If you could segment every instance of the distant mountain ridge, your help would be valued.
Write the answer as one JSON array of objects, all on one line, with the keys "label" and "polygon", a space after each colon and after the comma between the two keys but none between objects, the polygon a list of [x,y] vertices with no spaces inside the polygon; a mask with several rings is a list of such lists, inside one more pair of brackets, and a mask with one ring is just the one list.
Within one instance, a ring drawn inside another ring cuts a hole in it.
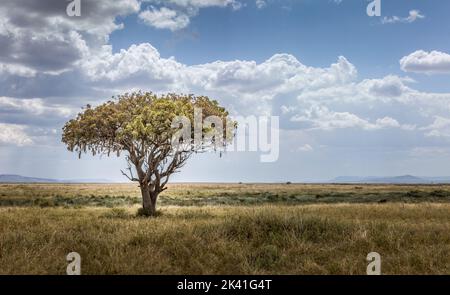
[{"label": "distant mountain ridge", "polygon": [[[362,183],[373,184],[450,184],[450,176],[423,177],[419,177],[411,175],[404,175],[402,176],[385,177],[373,176],[364,177],[356,176],[339,176],[327,182],[330,183],[340,183],[347,184],[357,183],[364,184]],[[117,181],[113,181],[106,179],[75,179],[67,180],[44,178],[30,177],[12,174],[0,174],[0,183],[117,183]]]},{"label": "distant mountain ridge", "polygon": [[383,184],[381,183],[390,184],[427,184],[446,183],[450,183],[450,177],[441,176],[437,177],[419,177],[411,175],[402,175],[404,176],[383,177],[371,176],[367,177],[349,176],[341,176],[337,177],[329,182],[336,183],[371,183],[375,184],[378,183]]},{"label": "distant mountain ridge", "polygon": [[56,179],[42,178],[30,177],[12,174],[1,174],[0,177],[0,183],[109,183],[114,182],[106,179],[84,179],[64,180]]}]

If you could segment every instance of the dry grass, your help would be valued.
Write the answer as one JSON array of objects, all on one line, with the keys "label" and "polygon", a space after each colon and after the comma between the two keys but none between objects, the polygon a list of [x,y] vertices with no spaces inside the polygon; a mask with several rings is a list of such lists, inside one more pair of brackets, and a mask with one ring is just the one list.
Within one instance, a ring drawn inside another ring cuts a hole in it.
[{"label": "dry grass", "polygon": [[115,208],[72,208],[6,207],[0,208],[0,274],[63,274],[67,264],[64,257],[71,251],[78,251],[82,257],[82,272],[86,274],[364,274],[367,263],[364,258],[370,251],[378,251],[382,256],[382,272],[386,274],[450,274],[450,204],[332,204],[290,206],[284,205],[180,207],[164,206],[160,217],[147,219],[134,216],[138,206]]},{"label": "dry grass", "polygon": [[[238,206],[243,205],[284,204],[292,205],[301,204],[362,203],[419,203],[423,202],[450,203],[450,185],[358,185],[284,184],[172,184],[161,196],[159,200],[160,205],[193,206],[230,205]],[[141,203],[139,188],[134,184],[0,184],[0,207],[10,206],[71,207],[95,206],[100,207],[111,207],[135,205]]]}]

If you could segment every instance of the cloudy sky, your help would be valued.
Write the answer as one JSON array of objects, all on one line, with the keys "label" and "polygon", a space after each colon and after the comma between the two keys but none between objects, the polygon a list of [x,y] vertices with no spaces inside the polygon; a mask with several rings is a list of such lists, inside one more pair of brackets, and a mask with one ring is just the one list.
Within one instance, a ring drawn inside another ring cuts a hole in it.
[{"label": "cloudy sky", "polygon": [[411,174],[422,176],[450,175],[450,17],[450,2],[442,0],[382,0],[382,16],[370,18],[366,13],[367,0],[81,0],[81,17],[70,17],[65,13],[69,0],[1,0],[0,11],[0,173],[66,179],[98,178],[123,181],[119,170],[125,166],[124,160],[86,156],[81,159],[67,151],[61,142],[61,127],[87,103],[98,105],[114,95],[137,89],[161,93],[176,92],[208,95],[217,99],[235,115],[280,116],[280,156],[275,163],[261,163],[259,152],[197,155],[174,179],[178,181],[294,181],[327,180],[341,175],[380,176]]}]

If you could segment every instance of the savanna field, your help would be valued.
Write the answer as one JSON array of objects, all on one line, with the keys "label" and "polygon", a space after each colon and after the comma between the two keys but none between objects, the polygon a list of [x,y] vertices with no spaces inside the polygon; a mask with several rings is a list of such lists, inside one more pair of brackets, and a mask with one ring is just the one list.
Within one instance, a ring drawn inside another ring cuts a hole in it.
[{"label": "savanna field", "polygon": [[450,185],[312,185],[306,184],[171,184],[158,200],[159,212],[157,217],[147,218],[136,215],[141,203],[139,188],[134,184],[0,184],[0,274],[65,274],[67,265],[66,255],[74,250],[82,255],[82,274],[366,274],[366,255],[374,250],[382,255],[382,274],[450,274]]}]

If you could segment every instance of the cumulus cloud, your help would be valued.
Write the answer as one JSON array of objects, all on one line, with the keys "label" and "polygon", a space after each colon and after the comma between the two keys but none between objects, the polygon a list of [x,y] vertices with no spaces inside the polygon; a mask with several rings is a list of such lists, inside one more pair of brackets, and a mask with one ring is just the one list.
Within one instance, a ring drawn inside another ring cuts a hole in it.
[{"label": "cumulus cloud", "polygon": [[217,7],[225,7],[230,6],[236,9],[240,8],[242,5],[239,1],[235,0],[144,0],[144,2],[148,2],[158,4],[166,3],[164,4],[169,5],[175,5],[180,7],[189,8],[201,8],[212,7],[216,6]]},{"label": "cumulus cloud", "polygon": [[131,77],[137,79],[136,82],[140,81],[139,76],[148,82],[152,82],[160,81],[166,83],[168,87],[172,83],[176,82],[177,74],[184,66],[178,62],[173,58],[166,59],[161,57],[158,51],[150,44],[145,43],[137,45],[133,45],[127,50],[122,49],[120,52],[113,54],[111,46],[103,46],[102,51],[97,52],[97,54],[90,56],[81,63],[81,66],[89,78],[95,81],[106,80],[113,82],[119,82],[122,80],[127,80]]},{"label": "cumulus cloud", "polygon": [[382,79],[372,79],[366,80],[361,83],[361,86],[368,88],[369,93],[375,96],[380,97],[400,97],[404,93],[409,91],[409,88],[403,83],[408,82],[412,82],[412,80],[405,78],[401,78],[397,76],[392,75],[388,75]]},{"label": "cumulus cloud", "polygon": [[259,64],[254,61],[218,61],[204,64],[188,66],[178,62],[174,57],[163,58],[155,47],[147,43],[133,45],[128,49],[113,54],[111,46],[104,46],[101,54],[92,56],[84,61],[82,65],[88,76],[95,80],[105,79],[116,82],[133,77],[143,75],[147,81],[164,81],[167,85],[192,86],[200,87],[204,89],[226,89],[231,92],[273,92],[284,90],[311,88],[319,88],[325,85],[343,84],[353,80],[357,73],[355,67],[343,57],[339,57],[338,62],[333,64],[328,68],[318,68],[308,67],[299,62],[294,56],[287,54],[276,54],[265,61]]},{"label": "cumulus cloud", "polygon": [[450,118],[440,117],[442,116],[435,116],[434,122],[428,126],[422,128],[422,131],[423,130],[427,131],[425,136],[434,137],[450,137]]},{"label": "cumulus cloud", "polygon": [[[200,93],[216,97],[236,114],[270,114],[276,111],[273,108],[277,98],[282,100],[280,107],[281,115],[292,119],[285,122],[304,123],[312,129],[329,130],[351,128],[358,128],[368,131],[392,128],[403,130],[416,130],[415,124],[400,123],[397,119],[385,114],[390,111],[392,104],[401,104],[406,108],[410,105],[419,107],[423,115],[431,115],[439,108],[449,108],[448,102],[450,95],[444,94],[422,93],[411,88],[407,84],[414,81],[408,78],[389,75],[380,79],[367,79],[357,83],[357,71],[355,66],[342,56],[336,62],[325,68],[307,66],[290,54],[277,54],[260,63],[250,60],[218,61],[196,65],[186,65],[171,57],[165,58],[150,44],[144,43],[137,45],[133,45],[114,54],[111,46],[105,45],[94,54],[90,54],[78,64],[80,71],[96,90],[111,91],[118,93],[139,89],[166,92]],[[366,114],[361,115],[361,108],[365,108],[366,113],[371,109],[378,114],[376,117]],[[18,108],[19,101],[10,99],[2,101]],[[291,101],[284,99],[288,95],[294,95],[295,99]],[[52,110],[52,106],[46,106],[47,110]],[[337,109],[348,108],[344,111]]]},{"label": "cumulus cloud", "polygon": [[255,4],[258,9],[262,9],[266,7],[267,5],[266,1],[264,0],[256,0],[256,3]]},{"label": "cumulus cloud", "polygon": [[72,115],[76,113],[76,110],[62,105],[54,105],[46,103],[44,100],[38,98],[30,99],[20,99],[8,97],[0,97],[0,115],[3,121],[1,122],[37,125],[44,125],[53,124],[59,121],[68,119]]},{"label": "cumulus cloud", "polygon": [[400,65],[402,70],[406,72],[422,73],[429,74],[439,74],[450,73],[450,55],[446,53],[438,51],[433,51],[429,52],[420,50],[414,52],[407,56],[403,57],[400,61]]},{"label": "cumulus cloud", "polygon": [[419,10],[411,10],[410,12],[409,10],[409,15],[406,17],[401,17],[395,16],[389,17],[385,17],[382,19],[382,23],[385,24],[405,23],[412,23],[420,19],[424,19],[426,17],[425,16],[421,14]]},{"label": "cumulus cloud", "polygon": [[22,111],[26,112],[30,114],[41,115],[51,115],[61,116],[68,117],[72,112],[69,108],[62,106],[58,107],[58,106],[47,105],[43,100],[38,98],[34,99],[19,99],[7,97],[0,97],[0,108],[2,112],[7,112]]},{"label": "cumulus cloud", "polygon": [[34,77],[36,73],[34,70],[22,65],[14,64],[4,64],[0,63],[0,72],[3,76],[14,75],[12,76],[29,77]]},{"label": "cumulus cloud", "polygon": [[190,23],[191,19],[199,14],[200,9],[210,7],[230,7],[234,10],[238,10],[242,7],[242,3],[235,0],[167,0],[163,1],[159,0],[146,0],[143,2],[148,2],[152,4],[150,7],[139,13],[139,18],[146,24],[158,29],[168,29],[172,31],[175,31],[186,28]]},{"label": "cumulus cloud", "polygon": [[31,138],[29,137],[25,131],[25,126],[18,125],[14,124],[8,124],[0,123],[0,145],[13,145],[22,146],[34,144]]},{"label": "cumulus cloud", "polygon": [[309,109],[304,111],[303,114],[294,116],[291,120],[297,122],[305,122],[310,124],[312,129],[326,130],[328,131],[336,129],[349,128],[360,128],[366,130],[376,130],[388,128],[400,128],[402,127],[398,121],[389,117],[379,118],[374,122],[370,122],[369,120],[361,118],[353,113],[347,112],[338,112],[329,110],[326,106],[314,106]]},{"label": "cumulus cloud", "polygon": [[115,22],[117,16],[138,12],[141,4],[136,0],[101,1],[93,0],[82,1],[82,16],[75,18],[68,17],[66,13],[67,2],[58,0],[43,0],[39,1],[17,0],[3,0],[0,12],[0,47],[2,51],[0,58],[0,69],[20,75],[29,76],[38,72],[56,74],[69,69],[86,54],[89,47],[96,47],[102,45],[108,38],[110,33],[124,26]]},{"label": "cumulus cloud", "polygon": [[159,29],[168,29],[174,31],[182,29],[188,26],[190,22],[190,19],[188,15],[163,7],[159,9],[153,7],[144,11],[139,14],[139,18],[147,24]]},{"label": "cumulus cloud", "polygon": [[242,113],[259,111],[266,114],[270,114],[270,104],[274,97],[281,93],[292,92],[311,92],[324,88],[343,86],[353,81],[357,75],[356,67],[343,57],[339,57],[337,62],[326,68],[309,67],[303,64],[292,55],[288,54],[276,54],[261,63],[243,60],[221,61],[189,66],[179,62],[173,57],[165,58],[161,56],[157,49],[147,43],[133,45],[128,49],[113,54],[111,46],[104,46],[102,52],[85,59],[81,65],[84,72],[90,79],[106,87],[113,87],[127,89],[147,89],[149,84],[153,85],[151,90],[159,92],[169,91],[203,93],[227,100],[231,107],[235,107]]}]

